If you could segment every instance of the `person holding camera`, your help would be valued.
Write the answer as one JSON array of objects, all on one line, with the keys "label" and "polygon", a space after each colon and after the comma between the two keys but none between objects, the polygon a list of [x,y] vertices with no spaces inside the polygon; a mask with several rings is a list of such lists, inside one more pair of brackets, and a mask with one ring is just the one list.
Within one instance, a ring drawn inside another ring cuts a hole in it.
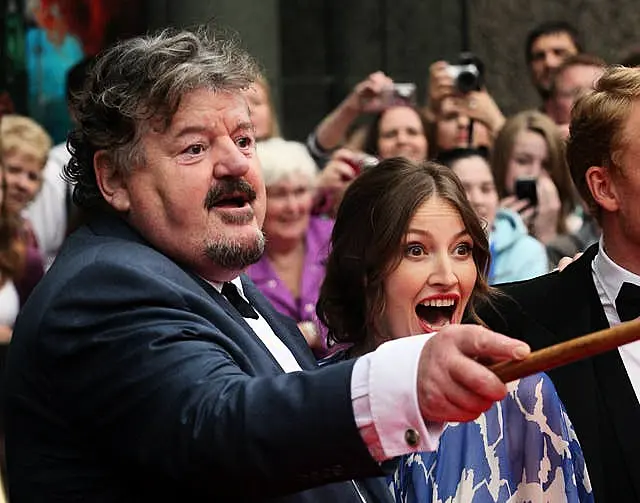
[{"label": "person holding camera", "polygon": [[484,85],[484,64],[476,57],[469,54],[462,54],[459,65],[453,65],[445,61],[437,61],[430,66],[429,75],[428,105],[425,112],[432,120],[432,157],[440,151],[450,150],[454,148],[483,147],[491,148],[494,137],[501,128],[505,120],[504,116]]},{"label": "person holding camera", "polygon": [[364,114],[381,112],[388,104],[389,90],[393,90],[393,80],[382,72],[378,71],[371,74],[356,85],[340,104],[323,119],[309,136],[307,140],[307,145],[316,162],[321,165],[331,157],[335,150],[342,146],[355,122]]},{"label": "person holding camera", "polygon": [[429,156],[429,142],[427,138],[429,123],[418,109],[408,104],[397,103],[376,114],[366,129],[361,149],[342,148],[334,152],[325,168],[319,175],[318,196],[322,202],[317,212],[334,216],[343,194],[350,182],[365,169],[381,160],[393,157],[401,157],[418,162],[427,160]]},{"label": "person holding camera", "polygon": [[[411,83],[396,83],[382,72],[375,72],[354,87],[353,91],[323,120],[309,137],[308,146],[312,153],[325,159],[326,164],[318,178],[315,212],[333,216],[347,186],[363,169],[379,160],[394,157],[403,157],[417,161],[424,161],[429,157],[428,122],[419,109],[414,106],[415,85]],[[350,132],[354,137],[359,131],[353,127],[362,129],[361,141],[344,143]],[[357,122],[368,114],[370,121],[361,124]]]}]

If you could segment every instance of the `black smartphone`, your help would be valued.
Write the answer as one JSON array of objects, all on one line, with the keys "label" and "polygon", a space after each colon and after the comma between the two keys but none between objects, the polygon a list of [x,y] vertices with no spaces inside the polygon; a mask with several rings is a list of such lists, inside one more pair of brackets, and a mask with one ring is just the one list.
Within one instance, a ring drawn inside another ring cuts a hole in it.
[{"label": "black smartphone", "polygon": [[534,178],[522,178],[516,180],[515,189],[516,197],[521,200],[525,199],[530,201],[531,206],[538,206],[537,185],[537,180]]}]

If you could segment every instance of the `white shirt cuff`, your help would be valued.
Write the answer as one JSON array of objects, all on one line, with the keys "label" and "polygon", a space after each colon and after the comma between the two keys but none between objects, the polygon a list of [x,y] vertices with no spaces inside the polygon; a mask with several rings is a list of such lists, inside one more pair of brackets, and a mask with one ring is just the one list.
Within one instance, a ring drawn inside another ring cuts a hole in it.
[{"label": "white shirt cuff", "polygon": [[443,423],[424,422],[418,404],[417,381],[418,365],[424,344],[434,334],[424,334],[398,339],[384,343],[373,352],[359,358],[353,369],[351,383],[352,402],[356,423],[371,454],[379,462],[407,453],[437,450],[439,439],[444,427]]}]

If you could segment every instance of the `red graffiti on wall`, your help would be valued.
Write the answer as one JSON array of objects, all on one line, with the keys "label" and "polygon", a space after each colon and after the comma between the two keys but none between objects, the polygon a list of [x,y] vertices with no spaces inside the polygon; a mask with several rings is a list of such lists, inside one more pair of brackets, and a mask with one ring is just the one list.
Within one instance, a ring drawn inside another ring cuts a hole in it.
[{"label": "red graffiti on wall", "polygon": [[[111,24],[117,21],[123,21],[123,14],[137,14],[138,2],[131,0],[39,0],[34,7],[34,16],[39,26],[46,30],[51,42],[61,42],[67,34],[75,35],[82,44],[85,54],[92,55],[100,51],[106,44],[110,42],[109,38],[113,36],[113,30]],[[129,17],[126,21],[131,22],[133,18]]]}]

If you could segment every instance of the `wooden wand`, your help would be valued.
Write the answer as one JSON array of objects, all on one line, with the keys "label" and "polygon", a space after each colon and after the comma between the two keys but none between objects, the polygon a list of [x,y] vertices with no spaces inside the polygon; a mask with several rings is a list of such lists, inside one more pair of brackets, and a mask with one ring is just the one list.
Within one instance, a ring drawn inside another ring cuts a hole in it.
[{"label": "wooden wand", "polygon": [[512,360],[494,364],[489,367],[503,382],[507,383],[526,376],[545,371],[601,353],[614,349],[618,347],[640,339],[640,318],[593,333],[579,337],[533,352],[523,360]]}]

